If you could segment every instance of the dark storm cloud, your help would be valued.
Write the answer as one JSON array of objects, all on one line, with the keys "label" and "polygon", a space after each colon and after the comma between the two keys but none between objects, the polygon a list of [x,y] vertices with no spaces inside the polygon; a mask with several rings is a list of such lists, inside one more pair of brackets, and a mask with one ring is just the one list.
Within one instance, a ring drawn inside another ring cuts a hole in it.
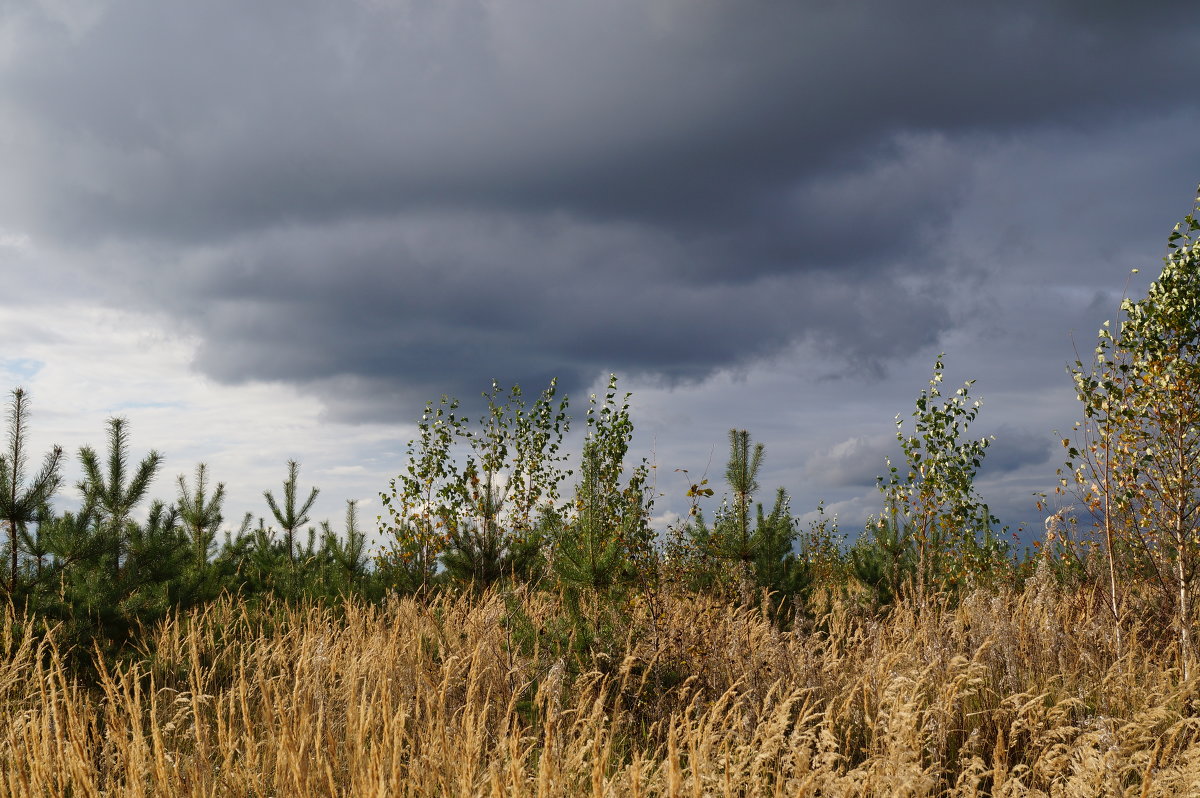
[{"label": "dark storm cloud", "polygon": [[815,340],[850,368],[881,371],[892,356],[929,346],[960,321],[945,295],[961,277],[942,242],[967,196],[979,194],[980,164],[1030,134],[1121,138],[1133,119],[1156,119],[1192,102],[1189,76],[1198,26],[1187,22],[1188,3],[1011,2],[1002,4],[692,0],[611,0],[577,3],[469,0],[292,0],[253,4],[117,0],[97,5],[0,5],[0,164],[6,177],[0,196],[4,225],[76,253],[107,253],[108,300],[158,309],[201,338],[196,366],[220,381],[281,380],[315,389],[343,417],[367,418],[444,391],[473,394],[491,378],[539,382],[555,374],[577,387],[608,368],[686,382],[772,354],[800,339]]},{"label": "dark storm cloud", "polygon": [[[378,396],[378,414],[393,410],[399,398],[422,400],[446,392],[474,396],[493,378],[532,386],[557,375],[573,391],[609,368],[685,381],[703,376],[717,364],[730,364],[767,355],[793,338],[802,327],[818,328],[848,361],[869,365],[915,339],[926,343],[942,314],[938,306],[885,272],[867,287],[810,274],[801,279],[770,275],[740,283],[680,282],[674,274],[684,260],[704,257],[703,251],[641,227],[588,223],[556,216],[449,215],[440,213],[317,229],[287,230],[199,253],[178,268],[162,271],[150,291],[189,297],[176,311],[205,332],[197,365],[219,380],[272,379],[306,383],[334,399],[347,395],[343,377],[369,378],[351,394]],[[369,402],[348,402],[345,414],[369,417]]]},{"label": "dark storm cloud", "polygon": [[902,456],[894,435],[856,436],[840,442],[827,450],[813,455],[805,466],[805,475],[819,479],[825,484],[837,487],[856,487],[873,486],[877,484],[877,478],[886,475],[888,458],[892,459],[893,463],[903,463]]},{"label": "dark storm cloud", "polygon": [[[877,477],[887,475],[887,459],[903,471],[905,458],[893,434],[871,436],[861,435],[848,438],[810,457],[803,470],[807,476],[820,479],[823,484],[838,487],[860,487],[877,485]],[[985,453],[979,473],[980,479],[996,479],[1025,468],[1045,463],[1050,455],[1053,442],[1044,434],[1036,434],[1005,424],[996,431]],[[905,419],[906,432],[911,432],[911,425]]]},{"label": "dark storm cloud", "polygon": [[1003,425],[994,433],[994,438],[986,450],[980,471],[981,477],[994,478],[1009,472],[1015,472],[1027,466],[1033,466],[1047,463],[1054,448],[1054,442],[1044,433],[1036,433],[1019,429],[1009,425]]},{"label": "dark storm cloud", "polygon": [[[437,204],[568,207],[590,214],[658,220],[688,229],[733,221],[758,229],[794,190],[803,193],[887,159],[897,134],[913,130],[1007,132],[1030,125],[1094,126],[1114,116],[1153,108],[1187,90],[1185,42],[1194,33],[1157,10],[1153,13],[1031,2],[983,7],[949,4],[621,1],[577,4],[445,2],[308,2],[266,3],[112,2],[78,33],[32,10],[10,15],[17,46],[0,86],[25,123],[22,163],[36,169],[33,220],[67,234],[125,233],[207,239],[215,232]],[[935,186],[912,213],[945,192]]]}]

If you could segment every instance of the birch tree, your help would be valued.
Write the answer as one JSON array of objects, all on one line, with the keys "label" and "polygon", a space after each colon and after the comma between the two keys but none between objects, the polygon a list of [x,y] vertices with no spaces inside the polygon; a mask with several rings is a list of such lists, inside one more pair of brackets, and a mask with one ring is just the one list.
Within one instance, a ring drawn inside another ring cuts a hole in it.
[{"label": "birch tree", "polygon": [[1123,320],[1115,334],[1108,324],[1101,330],[1091,369],[1078,362],[1073,372],[1085,419],[1082,426],[1095,431],[1085,441],[1085,451],[1069,446],[1070,466],[1076,484],[1083,486],[1087,502],[1101,517],[1114,611],[1117,605],[1117,581],[1128,567],[1142,568],[1173,610],[1185,676],[1190,675],[1195,652],[1192,631],[1196,578],[1200,568],[1200,235],[1200,197],[1193,210],[1170,234],[1164,268],[1143,299],[1122,301]]}]

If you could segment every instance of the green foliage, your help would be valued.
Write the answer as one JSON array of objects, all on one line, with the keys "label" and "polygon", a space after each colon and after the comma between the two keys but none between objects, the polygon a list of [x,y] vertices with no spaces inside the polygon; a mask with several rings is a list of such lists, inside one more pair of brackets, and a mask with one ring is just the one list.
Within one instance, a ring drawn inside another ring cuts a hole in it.
[{"label": "green foliage", "polygon": [[288,460],[288,476],[283,485],[283,507],[279,505],[270,490],[264,491],[264,497],[273,516],[284,532],[287,555],[290,562],[295,562],[295,531],[310,521],[308,515],[319,493],[319,489],[314,486],[302,504],[297,505],[297,493],[299,466],[296,460]]},{"label": "green foliage", "polygon": [[[418,426],[418,438],[410,442],[408,470],[390,482],[390,492],[380,495],[391,520],[385,529],[391,544],[378,561],[397,587],[411,590],[427,588],[435,580],[439,558],[446,578],[480,589],[503,578],[531,579],[541,569],[544,519],[558,514],[559,484],[567,472],[562,469],[562,440],[569,427],[566,398],[558,398],[555,380],[530,405],[517,385],[505,393],[496,381],[484,396],[487,407],[476,423],[457,414],[459,400],[443,397],[437,405],[429,402]],[[455,460],[455,444],[465,451],[461,465]]]},{"label": "green foliage", "polygon": [[572,595],[582,588],[601,591],[653,577],[654,564],[654,537],[648,522],[650,502],[646,494],[648,467],[644,460],[631,470],[628,480],[624,480],[625,460],[634,430],[629,411],[629,393],[618,404],[616,375],[611,375],[603,402],[592,394],[586,418],[587,432],[582,451],[579,481],[576,486],[573,504],[574,515],[554,541],[553,562],[556,575]]},{"label": "green foliage", "polygon": [[[344,535],[326,521],[306,528],[319,489],[298,500],[298,462],[289,460],[281,501],[263,491],[277,529],[247,513],[239,529],[217,546],[226,486],[210,484],[206,465],[198,464],[192,484],[180,475],[176,506],[153,501],[143,523],[136,519],[163,458],[152,450],[131,469],[126,421],[109,419],[107,460],[85,445],[81,450],[83,506],[56,515],[49,502],[59,483],[60,449],[49,452],[38,475],[26,475],[27,398],[20,388],[13,392],[8,445],[0,455],[0,518],[6,525],[6,592],[16,605],[59,627],[72,651],[119,654],[137,634],[177,610],[212,600],[225,591],[268,608],[298,602],[336,603],[354,595],[380,601],[389,589],[428,594],[437,588],[481,590],[499,583],[509,595],[551,584],[559,594],[544,616],[509,613],[510,644],[542,650],[574,675],[590,670],[610,675],[623,668],[613,656],[623,635],[645,635],[661,653],[664,597],[688,590],[728,598],[783,625],[802,614],[819,617],[819,597],[865,589],[874,611],[909,597],[923,608],[929,598],[1033,572],[1032,564],[1014,565],[1008,545],[992,532],[996,520],[975,491],[974,479],[991,440],[966,436],[981,407],[970,399],[971,380],[949,397],[942,396],[943,356],[937,357],[929,386],[917,398],[910,431],[898,415],[896,436],[906,461],[878,480],[886,508],[847,551],[824,506],[802,534],[783,487],[769,506],[756,501],[765,448],[745,430],[730,430],[726,499],[707,522],[699,504],[715,494],[704,478],[689,487],[693,511],[660,541],[651,528],[648,463],[626,464],[634,432],[628,392],[620,396],[614,374],[602,398],[591,396],[577,475],[565,469],[561,446],[570,422],[554,381],[530,404],[516,385],[506,392],[494,381],[479,419],[461,416],[457,399],[428,403],[407,450],[408,464],[382,495],[381,529],[389,544],[372,562],[353,500],[347,503]],[[1124,301],[1119,332],[1102,329],[1094,362],[1071,369],[1085,411],[1062,478],[1093,512],[1109,571],[1109,598],[1121,649],[1118,577],[1131,591],[1152,584],[1177,622],[1185,675],[1193,664],[1194,585],[1200,562],[1200,201],[1171,236],[1165,269],[1142,301]],[[1049,529],[1037,576],[1081,583],[1094,577],[1099,548],[1080,547],[1073,520]],[[686,679],[676,660],[637,664],[641,687]],[[562,504],[559,485],[571,475],[578,477],[570,503]],[[829,616],[823,621],[826,632],[842,622]]]},{"label": "green foliage", "polygon": [[192,601],[211,600],[219,594],[221,587],[219,575],[210,562],[218,529],[223,520],[222,508],[225,497],[225,483],[218,483],[213,491],[209,493],[207,465],[201,462],[196,468],[194,486],[189,488],[184,474],[177,477],[178,493],[176,507],[181,529],[186,538],[190,552],[187,579],[187,591]]},{"label": "green foliage", "polygon": [[281,576],[293,570],[293,564],[288,556],[286,543],[278,539],[276,530],[266,525],[265,519],[260,517],[256,526],[251,526],[252,515],[247,513],[238,532],[234,536],[227,533],[225,542],[214,563],[214,567],[223,575],[223,581],[230,591],[246,596],[252,596],[268,594],[278,597],[283,596]]},{"label": "green foliage", "polygon": [[891,605],[899,598],[905,588],[913,583],[917,565],[917,554],[911,525],[892,504],[879,519],[872,518],[849,552],[850,565],[856,579],[869,589],[873,605],[879,607]]},{"label": "green foliage", "polygon": [[348,592],[359,586],[368,572],[369,560],[366,549],[366,534],[359,529],[357,511],[357,501],[347,500],[345,523],[346,528],[344,541],[333,532],[328,522],[322,522],[322,550],[327,556],[336,581],[346,588]]},{"label": "green foliage", "polygon": [[37,512],[32,523],[24,525],[20,530],[20,545],[24,550],[25,555],[33,562],[33,574],[23,587],[34,588],[43,578],[47,568],[52,565],[51,537],[49,527],[54,521],[54,514],[49,504],[44,504]]},{"label": "green foliage", "polygon": [[929,590],[946,590],[961,584],[967,576],[990,570],[996,557],[1005,555],[1003,547],[998,548],[990,530],[996,520],[974,492],[974,478],[991,439],[963,440],[982,403],[968,399],[973,380],[968,381],[951,396],[943,400],[940,387],[944,374],[943,355],[938,356],[929,386],[917,397],[912,434],[906,434],[899,414],[896,418],[897,436],[908,466],[903,472],[888,460],[889,476],[879,478],[879,487],[886,497],[893,528],[884,537],[900,535],[912,541],[916,550],[914,589],[918,601],[923,601]]},{"label": "green foliage", "polygon": [[35,535],[31,535],[27,543],[27,550],[36,557],[35,587],[43,585],[48,574],[94,559],[102,554],[104,547],[104,539],[100,532],[94,500],[86,502],[77,512],[66,512],[59,516],[55,515],[45,506],[39,514]]},{"label": "green foliage", "polygon": [[[730,454],[725,473],[732,500],[724,502],[718,510],[710,528],[698,506],[699,498],[712,495],[706,480],[691,486],[687,494],[695,500],[688,522],[668,539],[669,559],[682,569],[682,579],[694,589],[736,594],[744,604],[756,603],[759,590],[777,593],[777,607],[790,606],[793,598],[807,594],[814,574],[807,558],[796,554],[795,549],[799,536],[795,519],[791,514],[788,496],[783,488],[777,489],[773,506],[768,514],[761,503],[754,505],[753,498],[759,487],[758,476],[765,454],[765,444],[752,442],[749,431],[733,429],[729,431]],[[755,514],[755,523],[750,520],[752,507]]]},{"label": "green foliage", "polygon": [[1077,428],[1078,440],[1064,440],[1068,455],[1067,469],[1083,502],[1095,514],[1109,568],[1110,604],[1115,616],[1120,617],[1118,583],[1132,574],[1148,571],[1178,621],[1180,647],[1185,654],[1185,669],[1194,656],[1191,632],[1196,575],[1200,569],[1200,235],[1200,197],[1193,210],[1170,234],[1164,268],[1140,301],[1124,299],[1121,308],[1124,319],[1115,335],[1107,322],[1100,332],[1094,360],[1088,367],[1078,360],[1071,370],[1086,419]]},{"label": "green foliage", "polygon": [[87,504],[94,505],[99,527],[109,546],[110,575],[114,583],[120,581],[125,557],[126,536],[132,511],[145,497],[162,461],[162,456],[154,450],[150,451],[139,464],[132,475],[128,475],[128,434],[125,418],[114,417],[108,420],[109,438],[109,453],[107,461],[107,479],[102,471],[98,457],[91,447],[85,446],[80,449],[79,455],[84,477],[79,486]]},{"label": "green foliage", "polygon": [[218,483],[212,494],[208,496],[207,464],[201,463],[196,466],[195,489],[189,490],[185,476],[178,475],[179,490],[177,504],[180,521],[190,540],[194,566],[199,569],[206,566],[211,555],[218,528],[223,520],[222,507],[225,496],[225,483]]},{"label": "green foliage", "polygon": [[455,469],[450,451],[457,431],[463,424],[456,414],[460,402],[443,395],[438,404],[428,403],[418,425],[418,437],[408,443],[406,472],[390,480],[389,491],[380,493],[382,505],[390,517],[389,523],[379,518],[382,530],[389,539],[389,545],[378,557],[377,564],[393,586],[406,592],[428,591],[437,572],[438,557],[448,543],[445,523],[455,492],[452,478]]},{"label": "green foliage", "polygon": [[758,491],[757,478],[765,451],[765,444],[757,443],[752,446],[749,431],[732,429],[729,433],[730,443],[730,455],[726,470],[726,479],[733,497],[733,505],[725,519],[727,556],[748,565],[756,556],[752,545],[749,519],[752,496]]},{"label": "green foliage", "polygon": [[19,548],[22,536],[27,534],[29,524],[34,521],[61,484],[60,470],[62,450],[56,446],[46,455],[41,469],[27,485],[25,471],[27,456],[25,449],[28,418],[28,399],[24,389],[18,388],[12,392],[12,401],[9,411],[8,447],[0,456],[0,519],[7,523],[10,569],[7,590],[10,597],[16,597],[18,585]]},{"label": "green foliage", "polygon": [[[767,591],[773,596],[772,609],[778,615],[786,615],[796,599],[806,597],[812,585],[814,572],[813,561],[795,551],[798,535],[796,521],[791,514],[789,500],[785,490],[779,486],[771,511],[765,515],[762,503],[756,506],[756,523],[750,540],[755,585],[758,589]],[[829,552],[820,552],[821,557],[827,556]]]},{"label": "green foliage", "polygon": [[132,519],[133,510],[143,501],[163,458],[155,450],[146,455],[130,475],[128,433],[125,419],[115,418],[108,421],[109,443],[106,472],[102,470],[98,456],[90,447],[82,447],[79,454],[84,477],[80,487],[86,501],[81,513],[49,523],[48,543],[57,564],[57,595],[46,591],[36,598],[50,616],[61,618],[81,645],[119,646],[129,640],[134,630],[159,620],[190,597],[183,595],[184,572],[188,564],[187,537],[178,524],[177,512],[160,501],[153,502],[144,525]]},{"label": "green foliage", "polygon": [[688,515],[680,523],[669,526],[662,544],[662,567],[664,579],[687,590],[699,592],[713,592],[722,581],[724,561],[718,558],[712,538],[712,529],[707,524],[698,500],[701,496],[713,496],[713,489],[706,488],[707,480],[691,485],[687,494],[693,502]]},{"label": "green foliage", "polygon": [[227,533],[224,545],[211,565],[216,581],[247,600],[271,602],[278,601],[290,602],[321,601],[336,605],[351,595],[376,600],[383,596],[378,572],[372,571],[367,549],[367,536],[359,525],[356,501],[347,501],[344,534],[339,535],[328,520],[320,522],[319,528],[308,527],[305,541],[299,544],[293,539],[292,552],[288,553],[287,540],[259,517],[257,526],[252,527],[250,514],[246,515],[236,536]]},{"label": "green foliage", "polygon": [[845,547],[845,540],[839,529],[837,517],[827,516],[823,502],[818,502],[817,517],[811,521],[807,530],[799,535],[796,546],[800,552],[800,557],[808,570],[807,578],[811,585],[822,585],[830,587],[838,587],[844,585],[849,576]]},{"label": "green foliage", "polygon": [[452,470],[452,504],[446,509],[447,545],[441,559],[449,578],[481,588],[507,577],[529,580],[540,567],[542,540],[538,527],[539,517],[546,512],[557,512],[558,485],[567,473],[560,467],[562,438],[569,427],[566,398],[555,403],[556,385],[554,380],[528,408],[518,385],[512,388],[506,398],[496,382],[485,396],[487,411],[475,427],[461,426],[455,431],[469,447],[463,468]]},{"label": "green foliage", "polygon": [[114,654],[120,652],[139,630],[149,628],[177,609],[195,604],[195,596],[189,593],[187,540],[173,509],[156,500],[150,508],[144,524],[127,519],[120,529],[120,579],[113,579],[115,550],[111,520],[101,521],[97,510],[87,507],[79,513],[44,519],[44,538],[50,561],[28,595],[28,606],[43,617],[61,625],[65,637],[78,656],[86,658],[93,647]]}]

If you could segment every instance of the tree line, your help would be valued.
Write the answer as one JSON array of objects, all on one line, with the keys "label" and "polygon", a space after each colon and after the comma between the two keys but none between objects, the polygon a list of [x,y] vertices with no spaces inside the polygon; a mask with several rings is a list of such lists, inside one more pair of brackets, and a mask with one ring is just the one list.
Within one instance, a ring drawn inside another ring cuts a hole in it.
[{"label": "tree line", "polygon": [[618,631],[622,609],[632,601],[653,603],[668,591],[694,591],[761,608],[782,625],[818,615],[820,598],[835,592],[879,613],[900,601],[918,606],[953,600],[965,590],[1023,580],[1037,569],[1102,600],[1117,632],[1148,618],[1173,635],[1189,668],[1194,660],[1195,582],[1200,560],[1200,202],[1170,235],[1164,268],[1143,299],[1123,301],[1119,324],[1104,323],[1094,353],[1070,366],[1083,413],[1072,437],[1063,438],[1067,462],[1059,472],[1060,505],[1043,504],[1052,521],[1033,551],[1016,549],[978,494],[973,481],[992,440],[968,436],[981,404],[970,397],[971,381],[945,396],[941,355],[908,420],[898,417],[896,434],[903,459],[885,464],[879,514],[850,542],[822,511],[803,529],[781,487],[764,503],[759,477],[767,449],[745,430],[730,430],[722,501],[706,512],[719,490],[703,479],[689,486],[690,514],[661,533],[651,527],[651,463],[631,460],[630,393],[620,393],[615,375],[585,409],[583,449],[573,464],[562,444],[572,421],[555,381],[533,397],[493,382],[478,418],[465,413],[457,400],[446,396],[425,406],[403,470],[380,495],[382,548],[372,555],[354,502],[348,502],[342,529],[309,519],[318,488],[301,489],[299,463],[290,460],[280,493],[264,490],[268,516],[246,515],[223,535],[225,490],[203,464],[177,480],[175,500],[146,502],[163,460],[156,450],[134,457],[125,418],[108,420],[106,454],[80,448],[82,506],[57,514],[50,502],[62,485],[63,450],[55,447],[33,471],[28,456],[29,395],[20,387],[11,393],[7,443],[0,457],[0,519],[4,525],[4,595],[17,611],[58,626],[80,648],[121,651],[142,631],[170,614],[229,596],[249,602],[383,600],[392,592],[430,597],[442,591],[549,590],[560,594],[565,617],[557,638],[563,646],[586,651]]}]

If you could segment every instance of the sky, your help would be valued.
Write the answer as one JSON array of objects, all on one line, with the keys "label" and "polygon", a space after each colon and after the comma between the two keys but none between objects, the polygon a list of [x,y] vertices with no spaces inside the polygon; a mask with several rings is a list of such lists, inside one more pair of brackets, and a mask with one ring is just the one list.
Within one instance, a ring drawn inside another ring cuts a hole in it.
[{"label": "sky", "polygon": [[104,448],[106,418],[127,417],[134,456],[156,448],[166,457],[152,494],[169,501],[200,461],[227,487],[226,518],[267,514],[263,489],[279,492],[289,458],[301,461],[301,487],[321,486],[313,517],[340,523],[347,498],[374,520],[425,402],[447,393],[470,401],[496,381],[537,392],[556,376],[578,419],[612,372],[632,395],[633,457],[653,462],[657,526],[687,511],[687,485],[707,477],[721,495],[729,428],[744,428],[766,445],[761,499],[783,485],[805,522],[821,501],[851,537],[882,504],[875,481],[896,449],[896,417],[908,418],[942,351],[950,388],[969,378],[983,406],[970,436],[994,435],[976,487],[1006,525],[1041,530],[1034,494],[1054,486],[1063,438],[1080,415],[1067,365],[1094,347],[1097,329],[1159,272],[1171,226],[1191,210],[1200,176],[1200,99],[1193,80],[1200,25],[1191,3],[1017,0],[996,3],[872,0],[211,0],[0,0],[0,391],[23,385],[32,397],[31,439],[38,452],[58,443],[71,455],[60,506],[78,502],[78,447]]}]

